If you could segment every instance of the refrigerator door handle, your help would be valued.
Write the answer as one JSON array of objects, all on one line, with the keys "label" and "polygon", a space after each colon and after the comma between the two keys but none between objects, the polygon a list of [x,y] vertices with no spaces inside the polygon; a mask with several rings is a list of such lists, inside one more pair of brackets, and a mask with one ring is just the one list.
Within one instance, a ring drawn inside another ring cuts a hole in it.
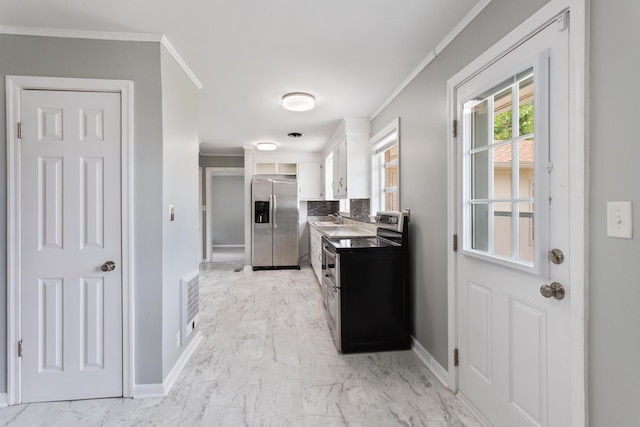
[{"label": "refrigerator door handle", "polygon": [[269,197],[269,216],[270,214],[269,227],[272,231],[273,229],[273,223],[274,217],[273,212],[274,214],[273,203],[273,195],[270,194]]},{"label": "refrigerator door handle", "polygon": [[277,224],[276,220],[277,216],[277,198],[275,194],[271,197],[273,197],[273,228],[277,228]]}]

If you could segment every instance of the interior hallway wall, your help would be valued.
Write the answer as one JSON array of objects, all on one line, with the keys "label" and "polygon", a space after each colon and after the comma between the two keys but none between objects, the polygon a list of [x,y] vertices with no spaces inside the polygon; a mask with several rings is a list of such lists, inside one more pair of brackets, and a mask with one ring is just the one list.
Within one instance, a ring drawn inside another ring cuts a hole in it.
[{"label": "interior hallway wall", "polygon": [[454,75],[545,4],[546,0],[517,1],[509,0],[494,0],[381,112],[373,119],[371,132],[373,136],[396,118],[400,116],[400,137],[401,209],[411,209],[410,244],[412,270],[411,275],[414,317],[412,327],[414,336],[442,367],[448,368],[447,244],[450,237],[447,233],[447,137],[450,125],[447,121],[447,81]]},{"label": "interior hallway wall", "polygon": [[[640,58],[637,47],[640,42],[637,21],[640,16],[640,2],[623,0],[591,0],[589,109],[590,139],[588,224],[589,228],[589,258],[587,264],[589,283],[588,390],[590,426],[639,426],[640,370],[638,363],[640,352],[640,309],[640,211],[640,142],[635,135],[635,126],[640,116],[637,85]],[[606,234],[606,208],[609,201],[631,201],[633,205],[633,239],[608,238]]]},{"label": "interior hallway wall", "polygon": [[244,175],[234,176],[229,176],[213,175],[211,181],[211,195],[212,205],[211,220],[212,242],[212,246],[244,246]]},{"label": "interior hallway wall", "polygon": [[[162,288],[163,380],[165,379],[186,347],[187,341],[183,335],[184,322],[182,308],[183,297],[180,279],[197,270],[199,265],[198,252],[198,216],[199,212],[198,195],[198,89],[169,52],[162,46],[161,56],[163,137],[163,207],[162,212],[163,260],[162,264],[163,276]],[[174,221],[169,216],[169,206],[174,206],[175,212]],[[176,337],[179,333],[181,338],[178,348]]]},{"label": "interior hallway wall", "polygon": [[[161,292],[158,292],[158,284],[162,283],[162,141],[162,128],[160,58],[160,43],[130,42],[10,35],[0,35],[0,76],[12,75],[132,80],[134,84],[134,137],[133,146],[134,190],[134,251],[135,267],[134,271],[135,337],[135,382],[139,384],[162,383]],[[6,391],[6,228],[6,173],[0,174],[0,225],[0,278],[0,392]],[[6,129],[5,102],[0,102],[0,128]],[[0,163],[6,171],[6,148],[0,151]],[[6,132],[0,132],[0,146],[6,147]],[[0,87],[0,98],[5,99],[4,80]]]},{"label": "interior hallway wall", "polygon": [[200,238],[203,257],[205,257],[210,248],[207,248],[206,235],[206,213],[205,209],[206,197],[206,167],[213,167],[238,168],[244,168],[244,155],[207,155],[199,154],[199,165],[202,171],[201,183],[202,199],[202,204],[200,213],[203,226]]}]

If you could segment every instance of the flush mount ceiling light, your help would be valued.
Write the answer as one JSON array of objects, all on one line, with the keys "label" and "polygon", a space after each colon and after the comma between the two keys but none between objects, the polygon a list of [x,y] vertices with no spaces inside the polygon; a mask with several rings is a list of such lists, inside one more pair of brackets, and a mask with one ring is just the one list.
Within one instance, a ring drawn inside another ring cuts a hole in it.
[{"label": "flush mount ceiling light", "polygon": [[293,93],[290,93],[283,96],[282,101],[283,107],[288,110],[301,112],[302,111],[308,111],[314,108],[315,104],[315,98],[311,95],[306,93],[297,92]]},{"label": "flush mount ceiling light", "polygon": [[276,143],[270,142],[258,142],[257,145],[257,149],[263,151],[272,151],[276,149],[277,145]]}]

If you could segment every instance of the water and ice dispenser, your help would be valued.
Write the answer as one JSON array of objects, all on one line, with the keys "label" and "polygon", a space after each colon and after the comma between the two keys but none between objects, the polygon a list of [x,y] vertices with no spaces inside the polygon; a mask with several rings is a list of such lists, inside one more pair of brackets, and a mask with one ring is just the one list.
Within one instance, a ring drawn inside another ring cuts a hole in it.
[{"label": "water and ice dispenser", "polygon": [[269,223],[269,201],[255,201],[254,210],[255,214],[254,223]]}]

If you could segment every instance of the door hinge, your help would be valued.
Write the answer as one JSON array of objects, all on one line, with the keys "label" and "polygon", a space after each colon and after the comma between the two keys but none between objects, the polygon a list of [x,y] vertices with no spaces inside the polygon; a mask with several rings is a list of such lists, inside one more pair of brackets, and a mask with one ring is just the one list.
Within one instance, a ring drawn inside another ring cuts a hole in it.
[{"label": "door hinge", "polygon": [[453,137],[457,137],[457,128],[458,122],[457,120],[453,120],[452,125],[452,135]]},{"label": "door hinge", "polygon": [[22,126],[21,122],[18,122],[17,125],[17,138],[20,139],[22,138]]},{"label": "door hinge", "polygon": [[454,235],[453,236],[453,251],[456,252],[458,251],[458,235],[456,234]]},{"label": "door hinge", "polygon": [[20,340],[18,342],[18,357],[22,357],[23,353],[23,342],[24,341]]},{"label": "door hinge", "polygon": [[459,352],[457,348],[455,348],[454,351],[454,367],[457,367],[459,364]]}]

